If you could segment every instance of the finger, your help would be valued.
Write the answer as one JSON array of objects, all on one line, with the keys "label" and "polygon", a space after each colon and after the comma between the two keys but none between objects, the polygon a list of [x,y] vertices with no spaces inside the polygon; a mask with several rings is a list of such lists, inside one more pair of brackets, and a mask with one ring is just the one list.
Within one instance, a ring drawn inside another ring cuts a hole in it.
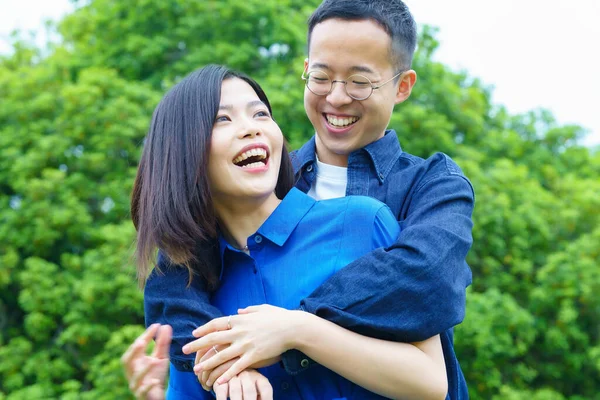
[{"label": "finger", "polygon": [[240,379],[238,377],[234,377],[228,382],[229,386],[229,395],[231,400],[243,400],[243,396],[242,392],[241,383]]},{"label": "finger", "polygon": [[245,308],[241,309],[238,309],[238,314],[247,314],[262,311],[266,311],[272,308],[278,308],[267,304],[260,304],[262,305],[249,306]]},{"label": "finger", "polygon": [[272,386],[266,377],[265,377],[261,375],[261,377],[257,379],[256,384],[257,390],[261,400],[273,400],[273,391]]},{"label": "finger", "polygon": [[267,378],[261,375],[257,380],[256,383],[258,394],[260,396],[261,400],[273,400],[273,391],[272,386]]},{"label": "finger", "polygon": [[152,356],[161,359],[169,359],[169,350],[172,338],[172,330],[171,326],[167,325],[163,325],[158,328],[156,335],[156,341],[154,349]]},{"label": "finger", "polygon": [[234,364],[237,359],[233,360],[231,360],[219,366],[211,371],[211,370],[207,371],[207,379],[206,384],[209,386],[213,385],[221,375],[225,372]]},{"label": "finger", "polygon": [[195,337],[201,337],[213,332],[227,330],[227,325],[228,317],[219,317],[221,318],[216,318],[205,324],[195,329],[191,334]]},{"label": "finger", "polygon": [[251,364],[247,355],[243,355],[240,359],[235,362],[219,379],[217,379],[216,383],[221,384],[228,382],[231,379],[236,376],[244,370],[248,368]]},{"label": "finger", "polygon": [[255,400],[257,397],[257,390],[255,380],[256,375],[254,375],[244,370],[239,376],[241,382],[243,397],[244,400]]},{"label": "finger", "polygon": [[143,367],[134,372],[132,376],[129,380],[130,385],[129,385],[131,392],[135,392],[143,379],[153,367],[158,364],[153,360],[148,360]]},{"label": "finger", "polygon": [[220,351],[212,357],[198,365],[198,372],[201,370],[212,370],[223,364],[240,356],[241,352],[237,346],[231,346]]},{"label": "finger", "polygon": [[238,309],[238,314],[248,314],[260,311],[260,306],[249,306],[247,307],[242,309]]},{"label": "finger", "polygon": [[[198,364],[203,362],[211,358],[216,355],[216,354],[212,348],[213,347],[209,347],[209,348],[201,350],[196,353],[200,359],[198,360]],[[217,350],[219,350],[220,351],[223,346],[216,346]]]},{"label": "finger", "polygon": [[228,344],[232,342],[233,335],[230,330],[215,332],[208,334],[196,340],[189,343],[182,347],[183,354],[190,354],[196,352],[200,350],[205,350],[217,345]]},{"label": "finger", "polygon": [[121,358],[121,362],[126,368],[131,366],[131,362],[138,356],[140,352],[145,350],[150,341],[154,336],[160,324],[152,324],[139,336],[136,339],[128,348]]},{"label": "finger", "polygon": [[135,391],[135,395],[136,399],[146,399],[147,395],[148,395],[149,391],[156,387],[161,383],[158,379],[152,379],[147,382]]},{"label": "finger", "polygon": [[208,351],[213,349],[212,348],[207,349],[209,350],[204,350],[196,352],[194,364],[194,370],[196,373],[196,369],[195,367],[197,366],[205,360],[210,358],[211,357],[215,354],[214,351]]},{"label": "finger", "polygon": [[[204,361],[208,360],[217,355],[219,351],[227,348],[228,347],[213,346],[204,351],[203,349],[204,354],[202,357],[200,351],[196,353],[196,357],[193,369],[194,373],[199,374],[203,372]],[[209,371],[213,368],[209,368],[207,370]]]},{"label": "finger", "polygon": [[210,389],[211,385],[208,385],[208,380],[210,375],[210,371],[202,371],[200,375],[198,377],[200,383],[205,390],[210,391]]},{"label": "finger", "polygon": [[213,391],[215,392],[216,398],[218,400],[227,400],[227,399],[229,392],[229,386],[226,382],[226,384],[219,385],[215,384],[213,387]]}]

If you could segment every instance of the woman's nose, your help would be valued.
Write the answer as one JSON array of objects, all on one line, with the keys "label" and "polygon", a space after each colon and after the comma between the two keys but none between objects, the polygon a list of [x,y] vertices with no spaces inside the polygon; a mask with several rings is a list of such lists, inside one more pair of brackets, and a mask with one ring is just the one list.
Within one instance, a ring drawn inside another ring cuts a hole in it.
[{"label": "woman's nose", "polygon": [[249,122],[244,122],[244,126],[241,128],[240,137],[243,138],[251,138],[256,136],[260,136],[262,134],[260,129],[257,125],[257,124],[252,121],[247,121]]}]

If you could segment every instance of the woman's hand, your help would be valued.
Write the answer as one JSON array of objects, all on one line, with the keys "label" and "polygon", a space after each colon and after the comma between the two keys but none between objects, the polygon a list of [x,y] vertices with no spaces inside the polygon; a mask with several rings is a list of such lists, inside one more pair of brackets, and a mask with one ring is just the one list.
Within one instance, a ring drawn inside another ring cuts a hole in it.
[{"label": "woman's hand", "polygon": [[[130,389],[137,399],[154,400],[163,400],[165,397],[165,384],[167,373],[169,366],[169,346],[172,336],[172,330],[170,326],[166,325],[153,324],[132,343],[121,358]],[[146,355],[146,349],[156,334],[156,341],[154,349],[151,355]]]},{"label": "woman's hand", "polygon": [[250,369],[242,372],[237,376],[233,377],[229,382],[222,384],[216,383],[213,388],[217,400],[227,400],[228,398],[232,400],[273,400],[273,392],[272,387],[267,378],[255,370]]},{"label": "woman's hand", "polygon": [[[201,351],[196,353],[195,365],[194,370],[200,383],[205,390],[210,391],[217,379],[223,375],[239,358],[239,356],[222,364],[211,370],[203,370],[198,367],[199,364],[207,360],[216,354],[218,354],[211,348],[203,354]],[[280,361],[280,357],[274,357],[276,358],[261,361],[252,365],[249,369],[256,369],[272,365]],[[217,351],[220,351],[226,347],[216,346]]]},{"label": "woman's hand", "polygon": [[194,366],[194,372],[197,376],[200,383],[205,390],[210,391],[213,386],[219,377],[231,367],[239,358],[235,358],[220,365],[211,370],[202,370],[198,365],[217,354],[216,351],[220,351],[227,347],[223,346],[215,346],[215,348],[210,348],[206,351],[197,351]]},{"label": "woman's hand", "polygon": [[[301,323],[301,317],[304,313],[300,311],[292,311],[268,305],[250,307],[238,311],[239,315],[214,319],[210,322],[194,330],[193,335],[201,338],[184,346],[182,351],[187,354],[199,351],[204,355],[209,355],[209,359],[205,359],[195,366],[195,372],[200,375],[204,371],[211,371],[223,364],[234,361],[216,382],[221,385],[249,367],[258,365],[265,366],[278,360],[281,354],[293,347],[296,327]],[[215,353],[213,346],[217,349]]]}]

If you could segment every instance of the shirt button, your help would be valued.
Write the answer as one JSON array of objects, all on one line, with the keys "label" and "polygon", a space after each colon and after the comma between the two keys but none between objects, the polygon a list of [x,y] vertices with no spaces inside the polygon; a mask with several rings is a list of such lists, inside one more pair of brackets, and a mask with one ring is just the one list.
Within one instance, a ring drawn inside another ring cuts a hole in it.
[{"label": "shirt button", "polygon": [[289,384],[287,382],[283,382],[281,385],[282,390],[286,391],[287,390],[289,389]]},{"label": "shirt button", "polygon": [[311,172],[313,169],[313,165],[311,164],[309,164],[306,169],[307,172]]},{"label": "shirt button", "polygon": [[256,243],[261,243],[263,238],[261,237],[263,236],[257,235],[256,234],[255,239],[254,237]]},{"label": "shirt button", "polygon": [[300,365],[302,366],[300,367],[307,368],[309,365],[309,360],[307,359],[302,359]]},{"label": "shirt button", "polygon": [[182,368],[187,371],[189,371],[193,368],[186,362],[182,364]]}]

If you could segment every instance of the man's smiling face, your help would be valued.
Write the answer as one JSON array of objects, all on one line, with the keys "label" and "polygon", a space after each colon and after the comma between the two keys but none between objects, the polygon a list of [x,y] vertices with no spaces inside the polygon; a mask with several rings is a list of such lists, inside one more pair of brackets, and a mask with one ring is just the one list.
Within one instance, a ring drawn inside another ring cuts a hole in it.
[{"label": "man's smiling face", "polygon": [[[304,100],[305,110],[316,131],[317,153],[321,161],[333,165],[346,166],[349,154],[383,137],[391,116],[395,104],[405,99],[398,94],[399,82],[394,80],[375,90],[369,98],[361,101],[353,99],[346,92],[343,83],[334,83],[332,90],[328,95],[317,96],[305,87]],[[349,21],[338,19],[329,19],[316,25],[312,31],[308,59],[305,65],[306,72],[317,71],[325,72],[332,80],[345,81],[349,76],[357,74],[365,76],[376,86],[386,81],[398,73],[394,68],[390,57],[391,39],[387,32],[375,22],[370,20]]]}]

